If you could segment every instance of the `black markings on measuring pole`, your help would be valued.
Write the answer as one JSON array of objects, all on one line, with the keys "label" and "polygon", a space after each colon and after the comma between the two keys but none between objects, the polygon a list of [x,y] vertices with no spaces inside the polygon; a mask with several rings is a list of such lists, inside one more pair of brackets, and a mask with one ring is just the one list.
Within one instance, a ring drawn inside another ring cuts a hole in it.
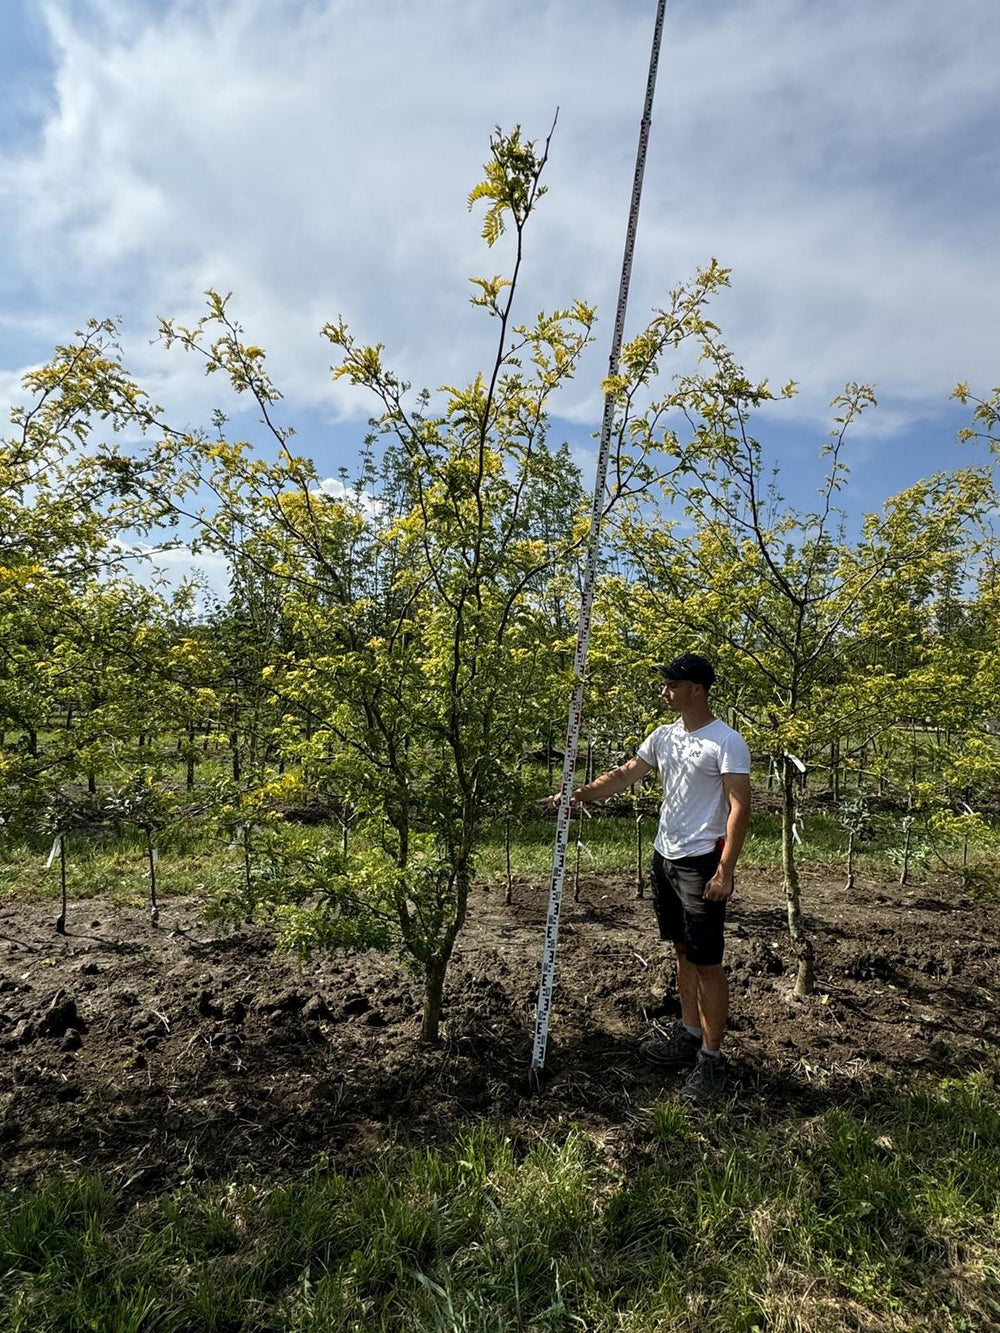
[{"label": "black markings on measuring pole", "polygon": [[[544,1067],[554,983],[559,917],[564,882],[572,790],[582,718],[584,670],[588,646],[599,552],[600,523],[604,507],[614,409],[613,397],[606,395],[601,434],[574,666],[576,685],[570,709],[553,860],[552,877],[543,950],[536,1015],[532,1070],[537,1071]],[[609,363],[609,378],[618,373],[641,194],[666,0],[658,0],[643,113],[640,125],[636,162]]]}]

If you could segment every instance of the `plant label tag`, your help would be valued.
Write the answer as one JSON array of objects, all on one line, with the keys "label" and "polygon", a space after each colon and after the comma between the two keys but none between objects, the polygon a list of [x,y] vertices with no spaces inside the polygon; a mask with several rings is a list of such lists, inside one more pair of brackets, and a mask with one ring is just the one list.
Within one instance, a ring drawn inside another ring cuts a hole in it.
[{"label": "plant label tag", "polygon": [[61,839],[61,835],[57,835],[54,840],[47,860],[44,868],[50,869],[59,851]]}]

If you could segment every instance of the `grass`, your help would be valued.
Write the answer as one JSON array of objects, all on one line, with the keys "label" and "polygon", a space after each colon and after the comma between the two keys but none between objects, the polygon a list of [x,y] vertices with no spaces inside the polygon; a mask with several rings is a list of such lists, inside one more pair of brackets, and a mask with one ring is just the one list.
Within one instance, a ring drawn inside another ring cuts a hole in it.
[{"label": "grass", "polygon": [[[35,1187],[0,1192],[0,1333],[382,1333],[541,1333],[545,1330],[636,1333],[972,1333],[1000,1326],[1000,1088],[993,1072],[922,1089],[858,1085],[857,1100],[807,1120],[729,1107],[698,1118],[671,1099],[652,1106],[632,1132],[634,1153],[623,1167],[597,1137],[576,1126],[539,1135],[512,1124],[486,1123],[433,1150],[393,1141],[351,1174],[322,1158],[299,1179],[261,1179],[253,1171],[136,1202],[130,1181],[110,1175],[57,1176]],[[69,862],[70,897],[103,893],[124,904],[149,900],[144,841],[136,838],[73,840]],[[242,876],[241,852],[189,828],[161,839],[158,891],[207,897]],[[581,858],[586,870],[629,872],[635,865],[634,821],[627,816],[584,821]],[[531,818],[512,826],[512,873],[537,878],[550,868],[553,821]],[[12,895],[58,892],[58,866],[44,872],[45,848],[12,853],[0,867],[0,890]],[[808,817],[800,850],[802,866],[844,867],[845,833],[831,816]],[[744,864],[773,866],[778,856],[779,817],[759,810],[745,851]],[[895,873],[896,842],[884,827],[857,860],[859,876]],[[479,875],[497,880],[506,874],[505,828],[498,821],[480,849]],[[644,821],[647,858],[655,821]],[[340,834],[315,828],[316,839]]]},{"label": "grass", "polygon": [[389,1144],[364,1169],[348,1176],[324,1159],[295,1181],[240,1180],[188,1188],[154,1201],[130,1204],[127,1186],[86,1176],[0,1197],[0,1330],[23,1333],[99,1330],[103,1333],[331,1333],[335,1330],[489,1333],[583,1329],[593,1333],[707,1330],[711,1333],[971,1332],[1000,1325],[1000,1091],[993,1076],[981,1073],[915,1093],[877,1084],[850,1110],[834,1107],[818,1118],[753,1124],[729,1108],[699,1119],[672,1100],[655,1106],[639,1136],[643,1163],[624,1170],[580,1127],[528,1139],[500,1125],[479,1125],[447,1147],[430,1150]]},{"label": "grass", "polygon": [[[67,896],[72,902],[103,895],[118,905],[138,906],[150,900],[149,869],[144,835],[123,833],[111,838],[67,834]],[[210,898],[229,880],[236,881],[242,873],[242,853],[203,835],[188,831],[182,836],[158,835],[157,897],[173,894]],[[58,857],[47,867],[49,847],[6,848],[0,860],[0,899],[16,897],[58,897],[60,893],[60,873]]]},{"label": "grass", "polygon": [[[581,873],[608,872],[634,873],[637,859],[635,818],[628,812],[618,815],[601,813],[581,821],[575,817],[571,826],[569,867],[572,872],[579,840]],[[797,861],[801,868],[836,867],[846,873],[847,833],[833,814],[821,813],[806,816],[796,850]],[[528,817],[511,823],[511,873],[520,877],[543,878],[551,869],[554,823],[552,819]],[[900,871],[902,839],[898,824],[882,820],[855,853],[855,874],[862,878],[894,878]],[[757,810],[752,814],[750,830],[739,863],[745,868],[773,867],[781,862],[781,815],[775,811]],[[489,830],[478,854],[477,871],[485,879],[498,880],[506,876],[506,836],[504,823],[498,820]],[[927,844],[915,838],[911,850],[911,876],[918,879],[929,866],[941,867],[943,862],[930,856]],[[643,863],[648,862],[657,827],[656,817],[646,816],[642,819]],[[970,864],[981,869],[996,868],[996,848],[971,851]],[[961,865],[962,846],[940,843],[938,849],[949,865]]]},{"label": "grass", "polygon": [[[67,893],[71,900],[103,895],[122,905],[141,906],[150,896],[144,835],[125,831],[116,836],[67,836]],[[241,882],[244,873],[242,851],[193,823],[158,833],[157,896],[190,895],[208,899]],[[578,853],[581,873],[636,873],[636,827],[632,814],[601,813],[572,823],[568,872],[572,876]],[[0,897],[59,895],[59,861],[46,870],[49,845],[38,842],[33,847],[7,848],[0,856]],[[551,868],[554,827],[553,818],[528,816],[510,822],[511,874],[516,877],[545,880]],[[835,867],[846,874],[847,833],[832,814],[807,815],[796,857],[802,869]],[[855,854],[855,873],[861,879],[893,879],[899,874],[901,838],[897,825],[883,820]],[[755,811],[740,863],[745,869],[780,865],[780,814],[760,809]],[[490,884],[505,880],[507,871],[506,821],[498,820],[487,826],[477,856],[477,878]],[[970,852],[971,879],[983,881],[984,892],[994,892],[997,874],[995,847]],[[911,879],[919,881],[930,868],[942,869],[942,860],[931,856],[927,845],[915,839],[911,852]],[[302,827],[301,837],[340,844],[340,828]],[[647,865],[656,829],[656,818],[647,815],[642,819],[643,861]],[[939,844],[938,851],[951,866],[961,866],[962,847]]]}]

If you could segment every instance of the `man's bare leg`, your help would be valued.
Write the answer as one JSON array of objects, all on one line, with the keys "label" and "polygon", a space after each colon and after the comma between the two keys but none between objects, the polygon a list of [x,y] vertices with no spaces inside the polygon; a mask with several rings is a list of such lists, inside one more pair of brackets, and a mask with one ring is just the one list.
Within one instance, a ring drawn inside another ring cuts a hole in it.
[{"label": "man's bare leg", "polygon": [[697,966],[685,964],[695,975],[698,1016],[703,1035],[703,1044],[706,1050],[718,1052],[725,1032],[729,1006],[729,993],[728,978],[723,965]]},{"label": "man's bare leg", "polygon": [[681,1008],[682,1023],[687,1027],[694,1030],[703,1028],[699,1002],[699,977],[698,970],[688,962],[683,944],[676,943],[677,985]]}]

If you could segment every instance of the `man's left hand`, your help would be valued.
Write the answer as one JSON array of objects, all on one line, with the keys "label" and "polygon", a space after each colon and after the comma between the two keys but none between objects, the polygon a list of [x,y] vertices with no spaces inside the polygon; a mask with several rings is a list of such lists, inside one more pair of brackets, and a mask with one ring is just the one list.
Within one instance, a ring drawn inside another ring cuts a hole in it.
[{"label": "man's left hand", "polygon": [[725,872],[720,868],[706,884],[703,894],[704,900],[716,902],[724,902],[731,898],[735,890],[734,874]]}]

